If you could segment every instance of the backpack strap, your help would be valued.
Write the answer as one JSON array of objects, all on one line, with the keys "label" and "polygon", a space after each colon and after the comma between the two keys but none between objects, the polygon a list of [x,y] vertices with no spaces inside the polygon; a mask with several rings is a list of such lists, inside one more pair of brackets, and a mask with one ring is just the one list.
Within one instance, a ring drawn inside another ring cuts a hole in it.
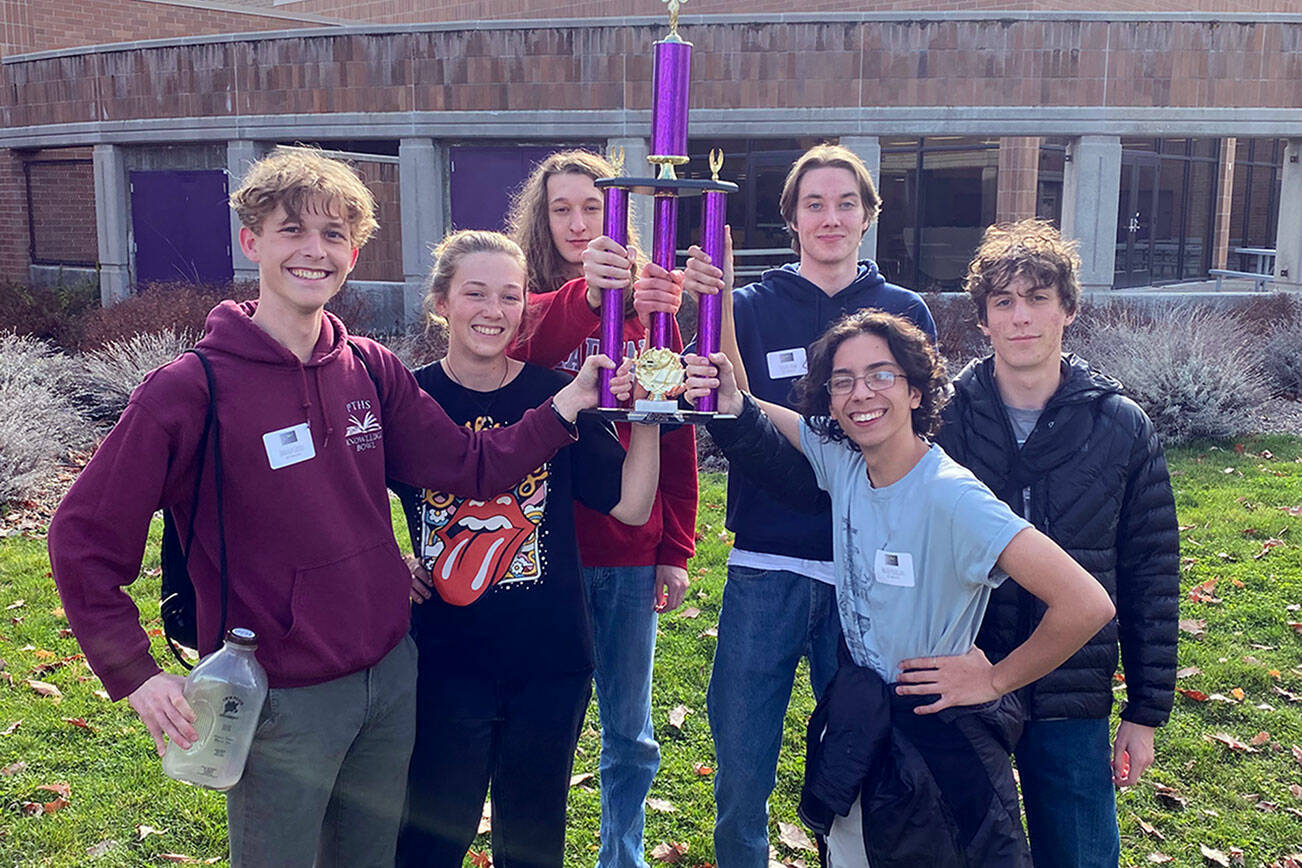
[{"label": "backpack strap", "polygon": [[358,345],[352,340],[348,338],[347,343],[350,348],[365,370],[368,376],[372,382],[376,392],[377,398],[382,403],[383,397],[380,383]]},{"label": "backpack strap", "polygon": [[[204,370],[209,396],[203,431],[200,442],[199,461],[191,504],[189,525],[182,551],[182,564],[188,574],[188,561],[193,540],[201,486],[210,436],[213,444],[217,518],[219,542],[220,600],[220,626],[215,650],[220,647],[225,633],[228,605],[228,566],[224,524],[223,493],[223,467],[220,443],[220,427],[216,407],[215,380],[210,363],[202,352],[195,348],[184,351],[196,355]],[[188,670],[193,666],[184,659],[175,643],[168,636],[167,643],[174,656]]]}]

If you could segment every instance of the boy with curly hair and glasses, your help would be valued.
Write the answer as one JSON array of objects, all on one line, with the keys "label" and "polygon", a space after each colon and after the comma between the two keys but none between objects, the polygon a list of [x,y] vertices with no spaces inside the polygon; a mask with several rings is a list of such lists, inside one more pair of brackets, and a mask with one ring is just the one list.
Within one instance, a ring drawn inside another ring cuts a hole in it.
[{"label": "boy with curly hair and glasses", "polygon": [[[1120,384],[1062,348],[1064,332],[1077,316],[1080,293],[1076,248],[1046,221],[1028,220],[989,228],[970,265],[965,284],[993,354],[970,363],[956,378],[954,399],[946,409],[938,443],[1020,515],[1049,536],[1085,567],[1116,604],[1117,616],[1064,663],[1022,689],[1028,720],[1015,752],[1032,851],[1036,864],[1078,868],[1116,868],[1120,854],[1113,786],[1132,786],[1154,760],[1154,730],[1169,719],[1175,682],[1179,588],[1179,536],[1171,486],[1163,452],[1150,420],[1123,392]],[[993,593],[977,642],[995,661],[1005,658],[1041,622],[1040,606],[1023,588],[1007,584]],[[1118,649],[1125,670],[1126,704],[1113,742],[1108,738]]]},{"label": "boy with curly hair and glasses", "polygon": [[[688,398],[718,387],[719,411],[738,415],[735,425],[766,441],[775,431],[803,454],[832,505],[836,602],[844,639],[839,666],[810,723],[801,818],[827,838],[828,862],[837,868],[930,865],[1027,866],[1028,860],[1007,751],[1020,725],[1016,690],[1052,670],[1111,618],[1114,608],[1096,582],[1047,537],[1035,530],[927,438],[935,433],[947,383],[936,350],[921,330],[899,317],[870,309],[847,315],[832,325],[809,350],[808,373],[796,384],[794,410],[742,395],[725,354],[689,357]],[[973,644],[989,595],[1009,577],[1045,604],[1042,624],[1008,656],[993,666]],[[734,449],[746,449],[744,437],[732,440]]]},{"label": "boy with curly hair and glasses", "polygon": [[[137,578],[152,515],[167,508],[179,527],[194,526],[187,567],[196,592],[199,651],[218,648],[224,626],[252,628],[270,687],[242,778],[226,795],[232,866],[392,866],[414,731],[416,652],[408,633],[411,575],[393,538],[386,478],[481,499],[509,487],[574,439],[574,416],[595,401],[598,356],[553,398],[510,427],[477,433],[453,423],[393,354],[371,340],[352,337],[324,305],[338,292],[377,225],[371,193],[347,165],[309,149],[283,149],[254,164],[230,202],[241,218],[240,248],[259,269],[259,299],[241,304],[226,300],[211,312],[197,349],[150,373],[58,509],[49,531],[50,560],[69,620],[91,666],[114,701],[126,696],[162,753],[171,745],[186,750],[199,736],[179,676],[160,671],[126,588]],[[204,425],[211,400],[217,415],[211,436]]]}]

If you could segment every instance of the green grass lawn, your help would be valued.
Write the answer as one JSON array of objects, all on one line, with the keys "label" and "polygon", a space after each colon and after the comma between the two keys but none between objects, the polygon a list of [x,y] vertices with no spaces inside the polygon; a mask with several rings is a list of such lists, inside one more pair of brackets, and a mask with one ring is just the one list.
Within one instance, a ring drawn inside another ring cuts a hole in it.
[{"label": "green grass lawn", "polygon": [[[1302,850],[1302,749],[1302,662],[1302,609],[1302,439],[1258,437],[1236,447],[1204,445],[1170,450],[1182,535],[1182,670],[1172,723],[1158,733],[1156,764],[1140,785],[1119,796],[1124,865],[1151,865],[1150,854],[1165,854],[1173,865],[1207,865],[1200,845],[1229,855],[1240,848],[1247,866],[1265,865]],[[149,738],[125,703],[110,703],[78,654],[52,584],[43,538],[10,537],[0,540],[0,667],[6,680],[0,690],[0,865],[127,866],[210,860],[225,865],[223,797],[175,783],[163,776]],[[702,483],[698,557],[690,565],[693,584],[683,609],[661,619],[653,714],[664,756],[647,819],[647,849],[663,843],[686,845],[681,865],[712,863],[712,776],[714,759],[704,704],[730,537],[723,527],[725,493],[720,477],[706,477]],[[598,848],[598,741],[594,704],[579,748],[570,803],[567,865],[592,865]],[[788,718],[777,789],[772,800],[772,833],[780,861],[815,863],[817,857],[779,842],[779,823],[795,825],[804,722],[813,705],[803,665]],[[140,580],[132,587],[148,629],[158,629],[156,538]],[[59,805],[60,795],[42,785],[68,785],[68,804],[46,814],[40,804]],[[62,700],[37,695],[29,680],[55,685]],[[689,711],[680,730],[669,726],[670,712],[681,705]],[[159,637],[153,651],[161,664],[171,660]],[[1215,580],[1214,586],[1190,598],[1192,588]],[[487,850],[487,836],[479,837],[474,848]]]}]

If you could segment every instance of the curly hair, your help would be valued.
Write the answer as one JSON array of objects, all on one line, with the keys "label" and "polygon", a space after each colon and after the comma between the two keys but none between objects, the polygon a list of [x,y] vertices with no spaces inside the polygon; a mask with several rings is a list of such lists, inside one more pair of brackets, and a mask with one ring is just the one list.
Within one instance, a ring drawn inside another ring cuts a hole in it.
[{"label": "curly hair", "polygon": [[909,320],[870,307],[845,315],[831,325],[809,349],[807,373],[793,387],[793,406],[806,420],[812,430],[823,440],[844,442],[857,449],[831,414],[830,395],[825,386],[831,375],[836,351],[846,340],[864,334],[875,335],[885,340],[895,361],[903,371],[908,385],[921,393],[921,402],[911,413],[912,430],[919,436],[929,437],[939,430],[941,410],[948,400],[948,380],[942,360],[926,334]]},{"label": "curly hair", "polygon": [[1002,290],[1017,277],[1027,277],[1035,287],[1055,287],[1063,310],[1070,315],[1078,311],[1081,292],[1078,275],[1081,264],[1077,242],[1064,239],[1059,231],[1048,221],[1040,219],[1028,219],[1016,222],[992,225],[985,230],[982,241],[969,265],[963,286],[975,304],[979,322],[987,323],[987,300],[990,293]]},{"label": "curly hair", "polygon": [[[348,164],[327,156],[320,149],[307,147],[281,148],[252,164],[241,185],[228,199],[244,226],[256,234],[261,232],[263,221],[281,204],[291,219],[298,220],[303,211],[324,207],[334,216],[341,216],[348,225],[352,247],[361,248],[380,227],[375,217],[376,205],[371,192]],[[342,214],[333,215],[337,208]]]},{"label": "curly hair", "polygon": [[799,197],[799,184],[805,173],[818,168],[842,168],[852,173],[858,183],[860,197],[869,227],[880,213],[882,202],[868,169],[860,157],[845,147],[838,144],[823,143],[810,148],[794,162],[785,179],[779,201],[780,213],[791,238],[791,245],[795,253],[800,254],[799,239],[794,230]]},{"label": "curly hair", "polygon": [[[530,292],[541,293],[553,291],[569,280],[572,266],[564,260],[556,246],[551,233],[547,195],[547,182],[555,174],[582,174],[595,180],[616,175],[614,165],[603,156],[586,150],[568,150],[552,154],[536,166],[529,177],[513,197],[507,221],[509,236],[524,250]],[[634,227],[629,225],[629,246],[637,246],[639,242]],[[631,313],[632,293],[626,293],[626,314]]]},{"label": "curly hair", "polygon": [[[436,312],[436,303],[447,299],[458,268],[465,257],[477,253],[499,253],[509,256],[517,262],[522,272],[526,271],[525,257],[519,246],[510,238],[499,232],[483,230],[458,230],[444,237],[434,250],[435,263],[426,281],[426,290],[423,302],[423,310],[427,328],[433,323],[445,323],[445,319]],[[524,298],[525,320],[528,312],[528,290],[526,286]],[[525,334],[526,322],[522,320],[518,335]]]}]

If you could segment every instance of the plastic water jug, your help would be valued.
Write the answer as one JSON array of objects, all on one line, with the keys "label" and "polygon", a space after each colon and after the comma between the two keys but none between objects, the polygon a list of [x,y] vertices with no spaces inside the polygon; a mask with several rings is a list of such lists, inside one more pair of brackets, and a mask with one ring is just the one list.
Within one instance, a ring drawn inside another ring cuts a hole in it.
[{"label": "plastic water jug", "polygon": [[184,697],[196,714],[193,725],[199,736],[188,750],[182,750],[175,742],[168,745],[162,761],[164,773],[176,780],[220,791],[228,790],[240,780],[267,691],[266,673],[255,657],[256,636],[251,630],[236,628],[228,631],[223,648],[205,658],[188,675],[183,690]]}]

